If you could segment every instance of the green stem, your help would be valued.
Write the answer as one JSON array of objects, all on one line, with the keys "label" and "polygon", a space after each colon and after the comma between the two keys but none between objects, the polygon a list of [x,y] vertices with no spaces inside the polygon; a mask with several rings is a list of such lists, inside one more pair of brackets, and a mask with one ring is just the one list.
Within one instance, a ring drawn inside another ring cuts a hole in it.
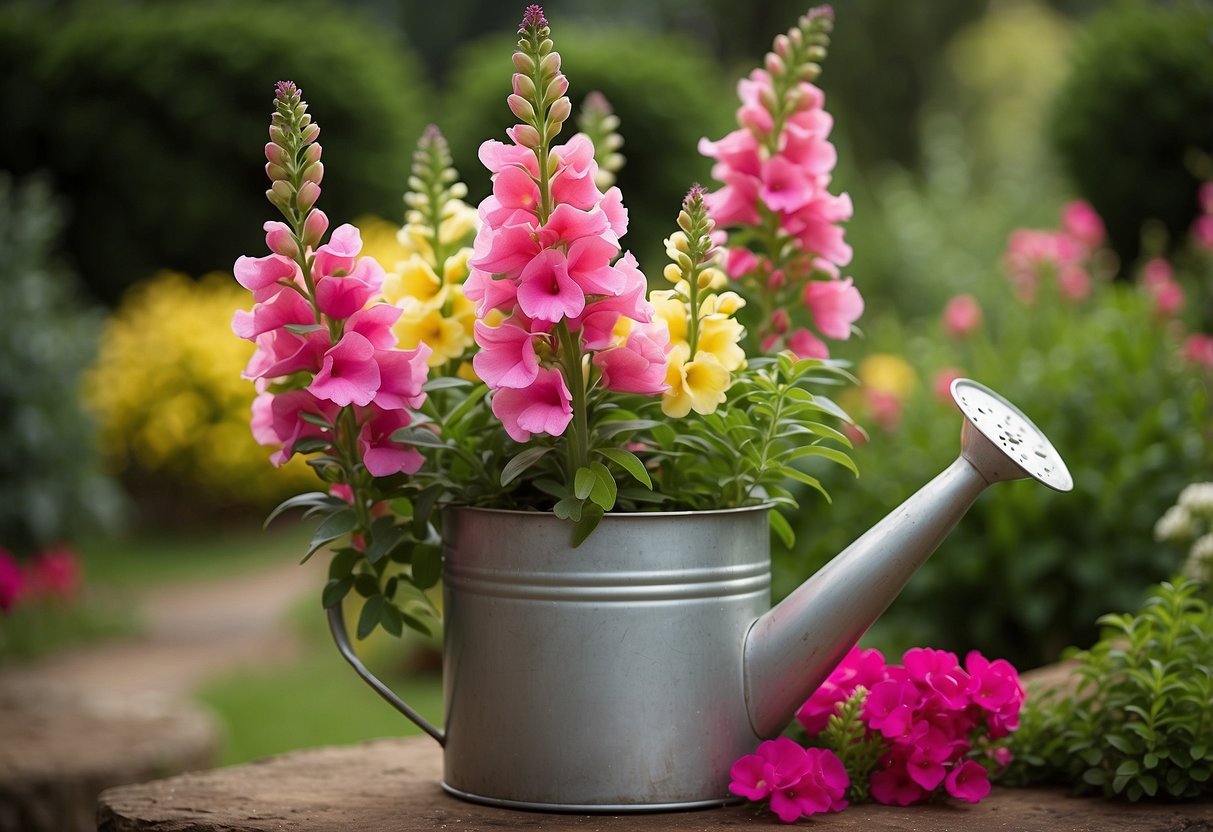
[{"label": "green stem", "polygon": [[582,369],[582,355],[578,337],[569,330],[567,322],[562,320],[556,327],[560,350],[562,372],[571,393],[573,413],[573,420],[570,427],[571,434],[567,440],[569,472],[569,485],[571,486],[578,470],[588,464],[589,447],[587,401],[584,376]]}]

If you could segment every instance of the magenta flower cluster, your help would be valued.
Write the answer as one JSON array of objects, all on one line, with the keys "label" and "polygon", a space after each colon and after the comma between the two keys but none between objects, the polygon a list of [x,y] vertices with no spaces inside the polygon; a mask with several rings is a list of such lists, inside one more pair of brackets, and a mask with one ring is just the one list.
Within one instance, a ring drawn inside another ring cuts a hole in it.
[{"label": "magenta flower cluster", "polygon": [[754,754],[744,756],[736,761],[730,771],[730,789],[733,793],[754,801],[768,800],[772,810],[784,823],[793,823],[801,817],[827,812],[839,812],[849,804],[843,797],[851,781],[842,763],[832,751],[819,748],[804,748],[786,736],[761,743]]},{"label": "magenta flower cluster", "polygon": [[[257,345],[243,375],[255,382],[258,393],[253,406],[252,432],[260,444],[280,447],[270,458],[278,466],[291,457],[302,439],[337,440],[339,416],[349,407],[353,418],[343,421],[343,430],[354,436],[358,455],[372,476],[417,472],[424,460],[415,448],[391,440],[393,432],[412,424],[411,410],[423,404],[429,348],[423,343],[411,351],[398,350],[392,326],[402,313],[398,307],[378,302],[385,270],[371,257],[358,257],[363,244],[357,227],[343,224],[322,244],[330,223],[323,211],[315,208],[323,172],[315,124],[306,124],[298,151],[291,151],[283,126],[275,122],[266,148],[267,172],[273,182],[270,200],[299,221],[296,228],[276,220],[263,224],[270,255],[238,258],[233,269],[237,282],[252,293],[255,304],[251,311],[236,311],[232,324],[235,334]],[[298,101],[298,90],[288,82],[277,89],[280,106]],[[289,165],[301,171],[302,182],[297,188],[290,183]]]},{"label": "magenta flower cluster", "polygon": [[[665,390],[669,335],[662,322],[653,323],[653,309],[645,297],[647,282],[630,252],[620,256],[619,238],[627,231],[628,217],[617,186],[601,192],[595,182],[598,167],[591,141],[582,133],[549,150],[531,124],[523,123],[506,130],[511,142],[486,141],[478,156],[492,174],[492,192],[478,207],[481,224],[463,293],[476,304],[475,340],[480,348],[473,360],[474,371],[493,390],[492,409],[514,441],[525,442],[534,434],[562,435],[573,417],[574,389],[583,385],[581,355],[590,354],[607,390],[654,395]],[[514,75],[510,106],[519,116],[534,119],[534,80],[520,71]],[[546,87],[562,96],[569,83],[559,69],[559,53],[550,52],[543,63],[557,72]],[[566,97],[552,104],[548,125],[563,121]],[[625,339],[614,337],[621,317],[631,322]],[[528,59],[520,52],[515,62]]]},{"label": "magenta flower cluster", "polygon": [[1060,229],[1018,229],[1011,235],[1004,257],[1004,265],[1020,299],[1026,303],[1034,301],[1041,279],[1051,276],[1056,281],[1061,297],[1071,301],[1081,301],[1091,293],[1092,281],[1090,270],[1092,256],[1102,246],[1106,231],[1102,221],[1089,203],[1077,199],[1063,206]]},{"label": "magenta flower cluster", "polygon": [[860,715],[869,739],[882,741],[885,749],[869,779],[870,794],[877,802],[904,806],[926,800],[941,787],[952,797],[975,804],[990,792],[989,770],[1001,768],[1011,761],[1010,751],[996,742],[1017,728],[1024,693],[1015,668],[1003,659],[989,661],[974,650],[966,656],[963,666],[952,652],[923,648],[907,650],[902,665],[887,665],[880,651],[854,649],[795,715],[810,737],[820,736],[839,706],[863,687],[867,692]]},{"label": "magenta flower cluster", "polygon": [[40,552],[26,563],[19,562],[7,549],[0,547],[0,612],[6,613],[20,603],[47,599],[52,600],[69,600],[79,593],[83,580],[81,567],[75,554],[68,546],[60,545]]}]

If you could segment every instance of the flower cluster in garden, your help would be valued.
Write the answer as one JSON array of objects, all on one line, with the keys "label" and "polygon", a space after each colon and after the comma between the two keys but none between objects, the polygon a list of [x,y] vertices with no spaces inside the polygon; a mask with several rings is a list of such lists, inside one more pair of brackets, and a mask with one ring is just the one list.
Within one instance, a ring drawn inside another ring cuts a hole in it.
[{"label": "flower cluster in garden", "polygon": [[769,800],[770,809],[785,823],[793,823],[801,817],[821,813],[842,811],[848,804],[844,796],[850,783],[846,770],[839,759],[832,751],[818,748],[805,748],[785,736],[762,743],[754,754],[742,756],[730,769],[730,791],[753,801]]},{"label": "flower cluster in garden", "polygon": [[687,195],[678,219],[680,229],[665,241],[670,263],[662,273],[673,286],[671,290],[654,290],[649,296],[657,315],[668,326],[670,346],[666,382],[668,389],[663,393],[662,410],[669,417],[683,417],[692,409],[703,416],[712,413],[724,402],[734,372],[744,367],[745,354],[740,344],[745,329],[731,316],[746,303],[733,291],[719,291],[728,283],[724,275],[715,265],[717,251],[712,236],[714,224],[707,213],[705,190],[696,184]]},{"label": "flower cluster in garden", "polygon": [[1189,484],[1181,492],[1176,503],[1157,521],[1154,531],[1156,539],[1186,547],[1187,557],[1182,570],[1185,576],[1201,581],[1208,590],[1213,591],[1213,481]]},{"label": "flower cluster in garden", "polygon": [[905,805],[924,801],[942,789],[953,798],[976,803],[990,793],[989,773],[1002,768],[1012,759],[1002,740],[1017,728],[1024,694],[1016,669],[1003,659],[990,661],[974,650],[961,664],[953,652],[918,647],[904,652],[901,665],[887,665],[880,651],[855,648],[795,715],[812,742],[834,750],[847,767],[856,801],[868,794],[879,803]]},{"label": "flower cluster in garden", "polygon": [[457,179],[446,140],[436,126],[429,125],[421,138],[414,156],[410,190],[406,195],[406,223],[396,236],[403,256],[384,277],[382,292],[385,301],[402,309],[393,329],[400,349],[413,349],[424,343],[429,349],[428,365],[435,369],[454,361],[453,370],[468,373],[462,361],[473,344],[474,307],[461,290],[469,272],[470,243],[480,224],[475,210],[462,201],[467,187]]},{"label": "flower cluster in garden", "polygon": [[318,133],[293,82],[279,83],[266,154],[266,171],[273,184],[267,196],[288,221],[265,222],[267,256],[238,258],[234,268],[236,280],[252,293],[255,304],[251,311],[237,311],[232,323],[236,334],[257,344],[243,377],[256,381],[258,395],[253,406],[253,433],[260,443],[280,448],[270,458],[279,465],[296,453],[329,448],[345,462],[346,476],[361,463],[372,477],[417,471],[424,461],[416,449],[393,440],[392,434],[413,422],[411,411],[422,405],[430,348],[423,343],[408,351],[397,349],[392,327],[401,315],[400,308],[378,302],[385,271],[374,259],[360,256],[360,230],[348,224],[336,228],[324,243],[329,223],[323,211],[315,208],[323,173]]},{"label": "flower cluster in garden", "polygon": [[[481,223],[463,292],[476,304],[475,340],[480,348],[473,361],[476,373],[493,390],[492,409],[512,438],[523,443],[534,434],[563,435],[577,411],[585,417],[588,374],[600,373],[598,380],[609,391],[655,395],[665,391],[668,333],[645,298],[646,281],[631,253],[620,255],[619,238],[626,232],[628,219],[618,187],[599,190],[593,143],[582,133],[555,147],[552,142],[571,113],[567,80],[560,70],[560,54],[554,51],[542,10],[532,5],[522,21],[509,107],[521,122],[508,129],[509,144],[490,139],[480,147],[480,159],[492,173],[492,193],[478,206]],[[576,444],[585,445],[585,430],[576,429]],[[621,327],[626,328],[626,340],[615,337]],[[573,467],[585,466],[582,452]]]},{"label": "flower cluster in garden", "polygon": [[1052,280],[1060,297],[1069,301],[1080,301],[1091,295],[1093,276],[1101,276],[1106,267],[1100,260],[1105,234],[1103,222],[1088,202],[1076,200],[1063,206],[1060,229],[1018,229],[1011,235],[1004,257],[1004,265],[1021,301],[1031,303],[1035,300],[1042,281]]},{"label": "flower cluster in garden", "polygon": [[[706,199],[716,224],[730,230],[723,263],[729,276],[742,282],[758,306],[757,335],[764,352],[791,348],[799,357],[828,357],[829,349],[817,334],[831,339],[846,339],[865,305],[851,278],[841,278],[839,270],[851,261],[852,251],[839,224],[853,215],[849,196],[832,194],[829,189],[838,154],[829,139],[833,119],[824,109],[824,94],[811,83],[819,73],[833,19],[829,6],[812,10],[788,33],[777,37],[764,65],[738,84],[741,105],[736,114],[739,128],[715,142],[702,139],[699,152],[715,160],[711,175],[724,185]],[[800,324],[806,308],[817,333]]]},{"label": "flower cluster in garden", "polygon": [[7,613],[19,604],[42,601],[69,601],[78,595],[83,581],[81,569],[75,553],[66,546],[61,545],[40,552],[26,562],[19,561],[6,549],[0,547],[0,613]]}]

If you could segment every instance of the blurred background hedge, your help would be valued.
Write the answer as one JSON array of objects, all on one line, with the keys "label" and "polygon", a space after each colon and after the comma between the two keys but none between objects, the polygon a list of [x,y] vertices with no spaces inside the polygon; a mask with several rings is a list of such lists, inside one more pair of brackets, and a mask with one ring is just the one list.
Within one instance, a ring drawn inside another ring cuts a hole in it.
[{"label": "blurred background hedge", "polygon": [[411,147],[427,120],[428,87],[402,40],[349,10],[321,3],[163,2],[140,4],[82,0],[53,6],[18,1],[0,9],[0,166],[19,176],[42,169],[70,206],[65,246],[90,290],[105,302],[116,303],[124,288],[164,267],[193,274],[229,268],[238,255],[260,249],[260,224],[273,213],[264,200],[263,147],[275,81],[289,77],[301,85],[324,126],[325,167],[339,173],[325,182],[324,208],[336,222],[370,211],[392,217],[402,212],[401,198]]}]

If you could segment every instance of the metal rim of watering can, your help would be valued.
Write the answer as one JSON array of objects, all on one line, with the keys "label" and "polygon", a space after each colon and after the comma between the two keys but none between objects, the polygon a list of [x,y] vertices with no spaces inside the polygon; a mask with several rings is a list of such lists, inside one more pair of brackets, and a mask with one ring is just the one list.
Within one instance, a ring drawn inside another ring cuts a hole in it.
[{"label": "metal rim of watering can", "polygon": [[1074,488],[1073,478],[1060,454],[1039,427],[1017,407],[1001,395],[982,384],[967,378],[958,378],[952,382],[950,389],[953,399],[968,421],[993,445],[999,448],[1027,476],[1058,492],[1069,492]]}]

